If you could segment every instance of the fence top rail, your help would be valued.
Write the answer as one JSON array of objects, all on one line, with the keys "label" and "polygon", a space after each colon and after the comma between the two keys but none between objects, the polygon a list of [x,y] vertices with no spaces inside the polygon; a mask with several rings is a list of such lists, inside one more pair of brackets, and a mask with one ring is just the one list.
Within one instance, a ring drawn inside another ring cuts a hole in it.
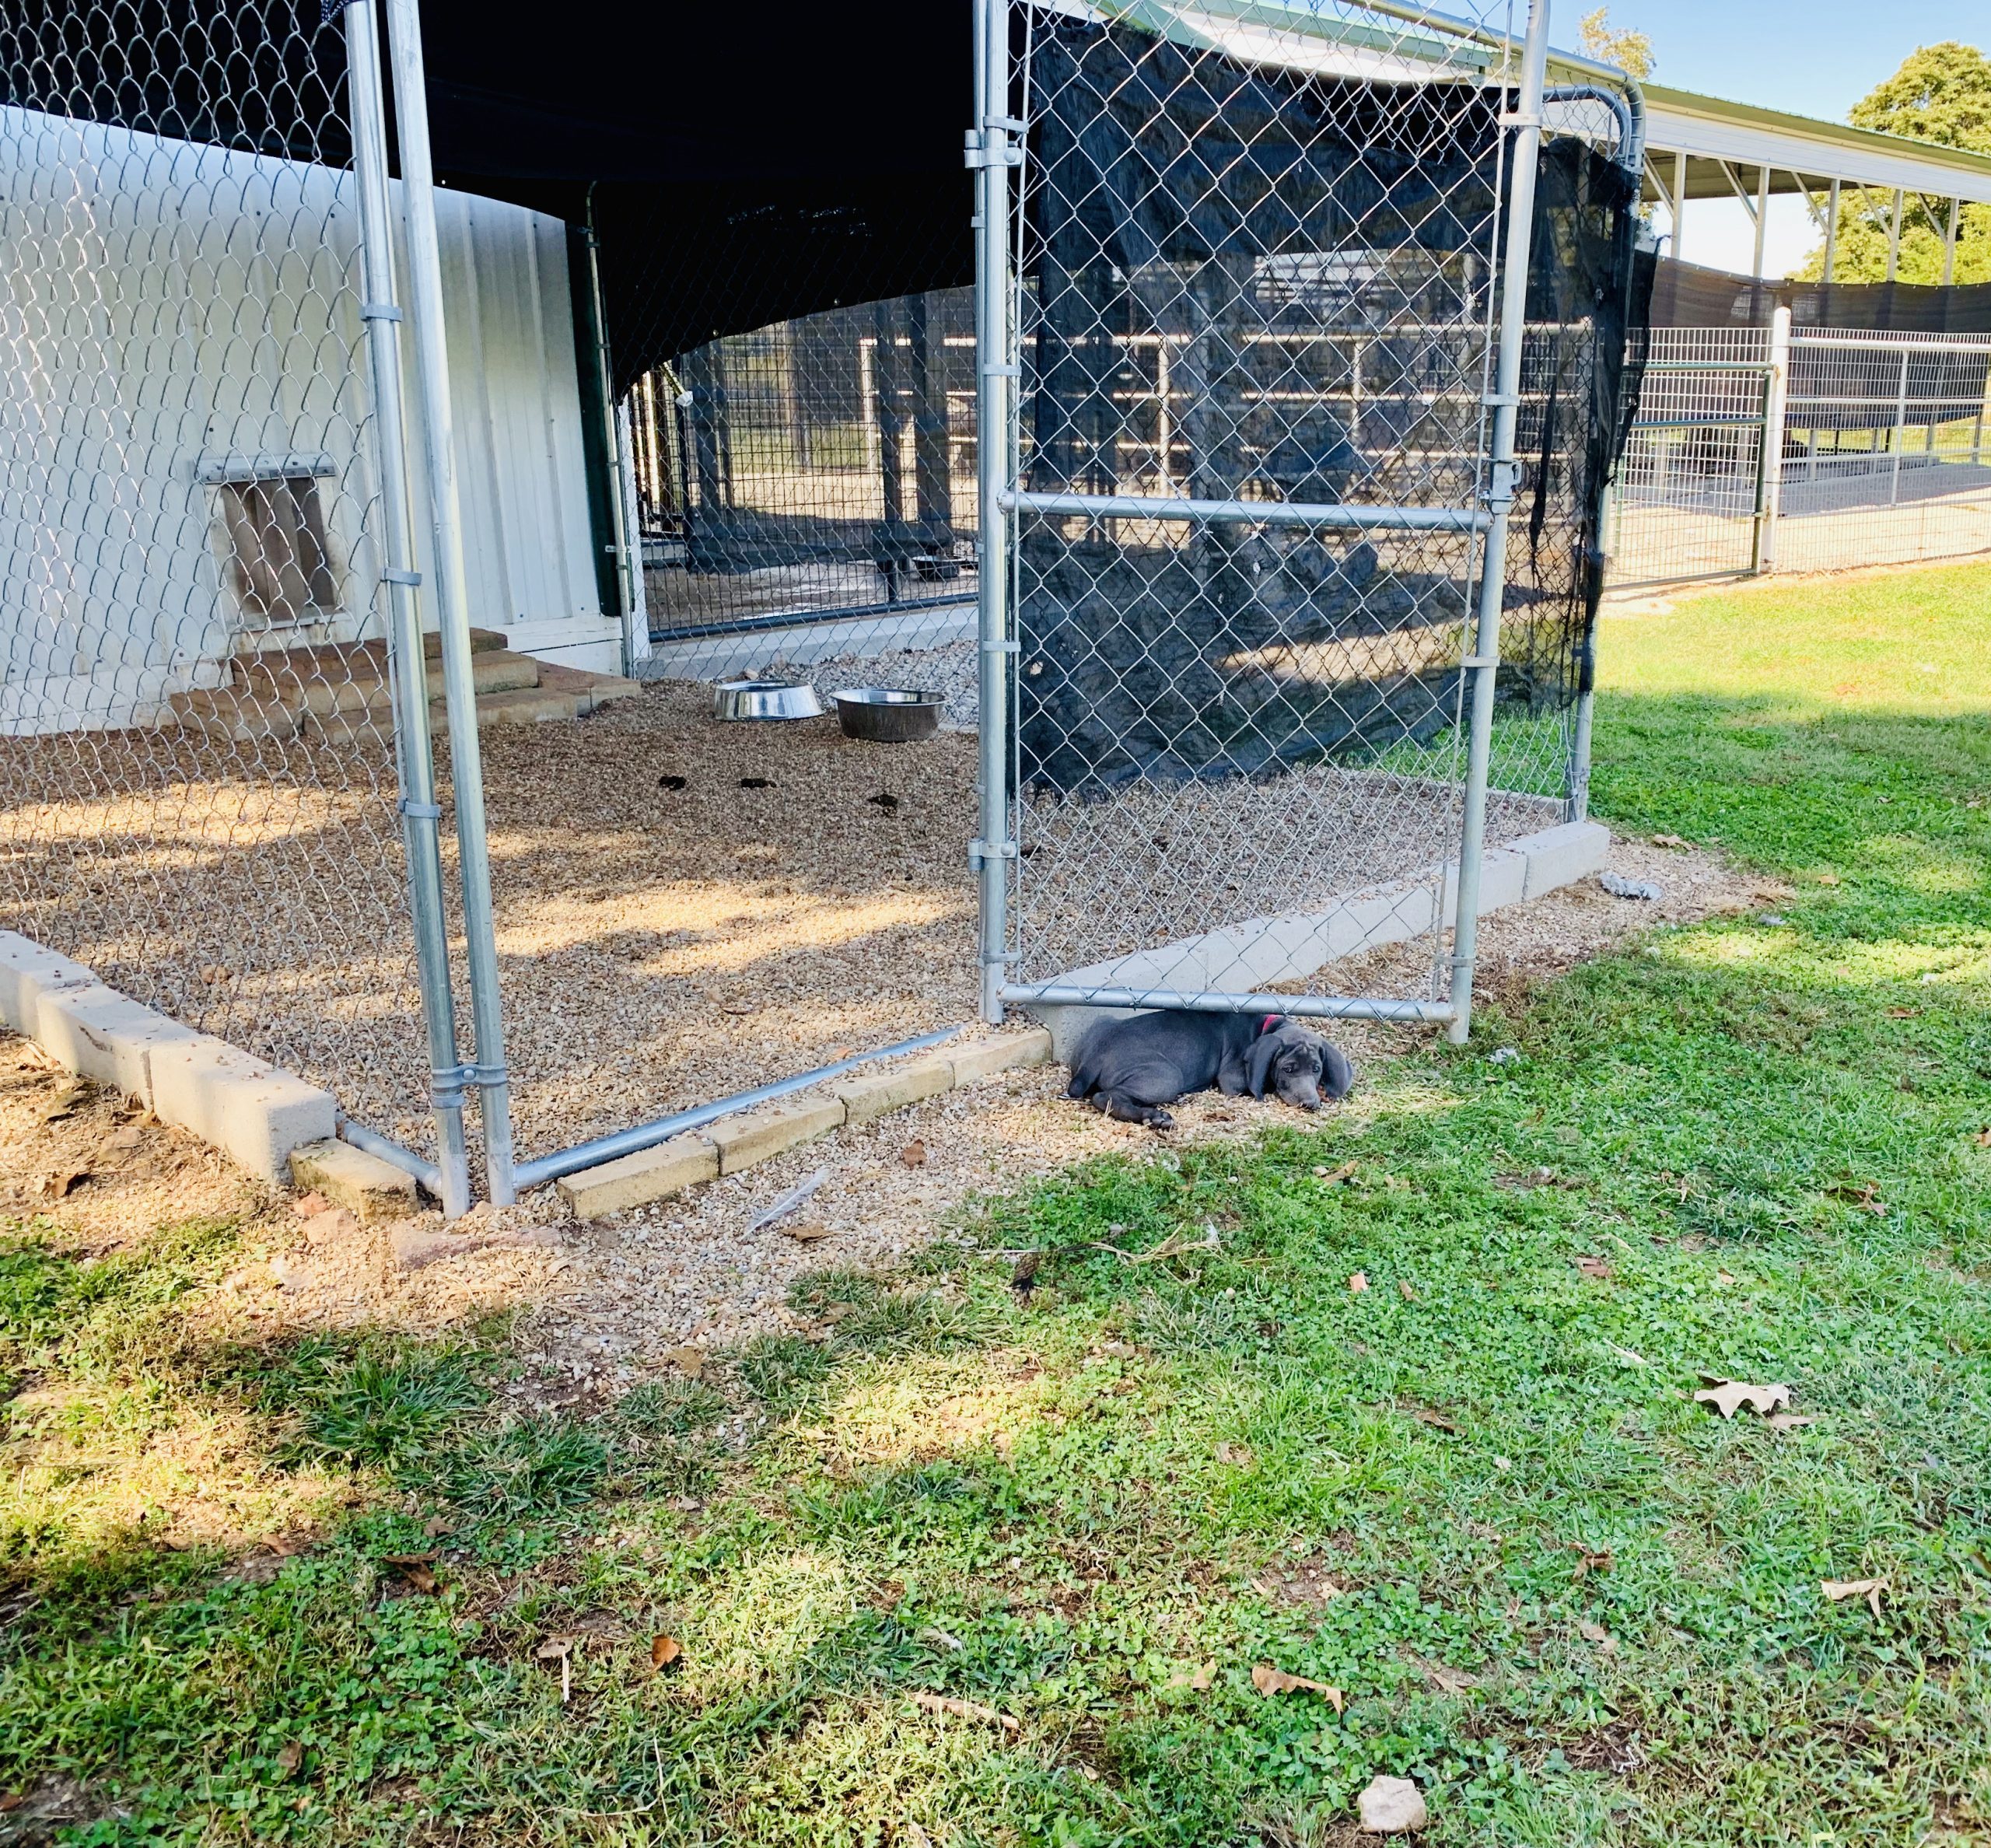
[{"label": "fence top rail", "polygon": [[1811,331],[1792,332],[1792,345],[1841,347],[1894,352],[1991,352],[1991,335],[1940,333],[1905,334],[1855,330]]}]

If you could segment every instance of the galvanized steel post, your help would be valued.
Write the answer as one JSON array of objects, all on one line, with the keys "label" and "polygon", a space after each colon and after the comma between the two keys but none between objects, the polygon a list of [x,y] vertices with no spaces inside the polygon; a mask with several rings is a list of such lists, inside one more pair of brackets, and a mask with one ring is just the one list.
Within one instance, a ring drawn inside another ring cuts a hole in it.
[{"label": "galvanized steel post", "polygon": [[1009,16],[1005,0],[975,0],[975,125],[967,135],[967,160],[975,173],[976,320],[978,369],[978,672],[980,769],[980,836],[971,846],[971,860],[979,877],[980,1015],[991,1024],[1002,1021],[1007,937],[1008,870],[1016,852],[1011,828],[1009,760],[1009,663],[1016,646],[1009,635],[1008,527],[1002,497],[1011,469],[1010,398],[1018,369],[1013,355],[1009,296],[1009,170],[1022,159],[1021,124],[1009,117]]},{"label": "galvanized steel post", "polygon": [[1760,439],[1761,523],[1756,569],[1762,574],[1774,571],[1783,484],[1783,463],[1792,332],[1792,315],[1789,306],[1779,304],[1773,310],[1762,429]]},{"label": "galvanized steel post", "polygon": [[1478,903],[1510,513],[1519,474],[1515,443],[1524,341],[1534,201],[1540,144],[1550,0],[1531,0],[1514,112],[1505,120],[1515,129],[1506,222],[1487,502],[1489,514],[1470,654],[1463,665],[1472,677],[1468,766],[1457,877],[1450,991],[1453,1012],[1447,1038],[1463,1044],[1469,1033]]},{"label": "galvanized steel post", "polygon": [[460,509],[459,499],[418,0],[388,0],[389,48],[395,97],[415,362],[425,444],[439,615],[476,1055],[461,1076],[479,1090],[488,1186],[493,1204],[508,1205],[515,1199],[512,1128],[504,1053]]},{"label": "galvanized steel post", "polygon": [[375,16],[370,0],[348,0],[345,10],[353,159],[361,231],[363,321],[372,382],[390,628],[390,653],[399,798],[419,987],[432,1071],[443,1075],[433,1088],[441,1202],[445,1216],[460,1216],[471,1205],[462,1100],[443,898],[443,882],[425,670],[408,489],[383,96]]}]

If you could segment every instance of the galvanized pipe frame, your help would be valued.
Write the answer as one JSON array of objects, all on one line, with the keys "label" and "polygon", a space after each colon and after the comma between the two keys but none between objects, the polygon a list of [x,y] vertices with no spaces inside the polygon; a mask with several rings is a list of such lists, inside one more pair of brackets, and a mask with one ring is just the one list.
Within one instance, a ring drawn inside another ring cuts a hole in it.
[{"label": "galvanized pipe frame", "polygon": [[507,1206],[515,1199],[513,1136],[495,936],[481,752],[478,730],[461,509],[458,487],[418,0],[387,0],[390,60],[393,78],[414,341],[433,531],[437,603],[476,1057],[451,1074],[438,1072],[438,1085],[474,1086],[479,1090],[487,1185],[492,1203]]},{"label": "galvanized pipe frame", "polygon": [[[410,500],[383,81],[375,15],[371,0],[346,0],[345,15],[353,161],[360,219],[363,321],[371,374],[390,625],[389,656],[398,792],[421,999],[432,1072],[453,1075],[460,1066],[443,900],[443,874],[425,660]],[[341,1117],[343,1138],[411,1173],[438,1195],[446,1216],[460,1216],[471,1203],[460,1085],[452,1078],[432,1087],[439,1158],[432,1164],[388,1139]]]}]

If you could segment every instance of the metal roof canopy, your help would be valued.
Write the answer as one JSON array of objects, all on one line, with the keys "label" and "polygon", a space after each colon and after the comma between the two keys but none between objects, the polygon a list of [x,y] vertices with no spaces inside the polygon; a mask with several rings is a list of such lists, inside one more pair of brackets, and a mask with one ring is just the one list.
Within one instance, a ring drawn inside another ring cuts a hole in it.
[{"label": "metal roof canopy", "polygon": [[1670,203],[1675,186],[1674,158],[1686,157],[1688,200],[1734,197],[1735,189],[1723,169],[1769,170],[1771,194],[1790,194],[1806,191],[1804,180],[1867,187],[1991,203],[1991,156],[1647,84],[1643,87],[1647,105],[1648,200]]}]

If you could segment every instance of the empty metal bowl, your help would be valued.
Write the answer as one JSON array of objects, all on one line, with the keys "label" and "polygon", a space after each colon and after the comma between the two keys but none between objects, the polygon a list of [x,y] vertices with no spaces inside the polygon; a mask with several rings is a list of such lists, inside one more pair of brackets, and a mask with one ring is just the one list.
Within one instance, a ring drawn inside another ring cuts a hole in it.
[{"label": "empty metal bowl", "polygon": [[789,720],[821,716],[824,707],[812,684],[764,679],[740,679],[719,683],[716,688],[715,716],[722,721]]},{"label": "empty metal bowl", "polygon": [[936,732],[944,696],[933,691],[891,688],[861,688],[837,690],[832,694],[842,728],[846,737],[880,742],[904,742],[929,737]]}]

